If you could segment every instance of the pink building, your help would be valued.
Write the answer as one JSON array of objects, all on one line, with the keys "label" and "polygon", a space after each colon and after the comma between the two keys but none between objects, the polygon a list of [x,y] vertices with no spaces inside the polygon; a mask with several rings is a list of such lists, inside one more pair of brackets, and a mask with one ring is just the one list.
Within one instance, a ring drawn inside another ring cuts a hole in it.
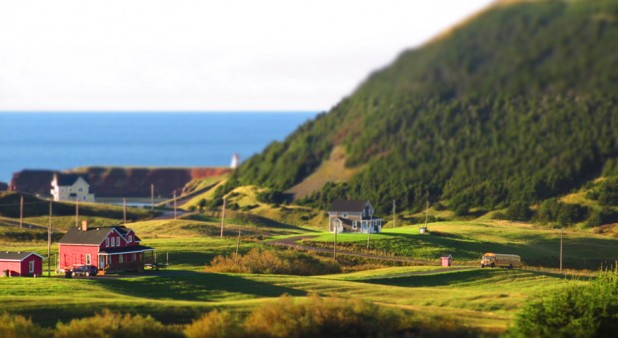
[{"label": "pink building", "polygon": [[43,268],[42,268],[44,256],[31,252],[0,252],[0,276],[12,277],[13,276],[41,276]]},{"label": "pink building", "polygon": [[61,271],[70,270],[75,266],[84,265],[95,265],[101,273],[110,272],[135,271],[142,271],[144,267],[145,253],[149,251],[154,252],[154,248],[141,245],[141,240],[132,229],[121,226],[91,228],[85,221],[80,228],[71,228],[59,242],[59,267]]}]

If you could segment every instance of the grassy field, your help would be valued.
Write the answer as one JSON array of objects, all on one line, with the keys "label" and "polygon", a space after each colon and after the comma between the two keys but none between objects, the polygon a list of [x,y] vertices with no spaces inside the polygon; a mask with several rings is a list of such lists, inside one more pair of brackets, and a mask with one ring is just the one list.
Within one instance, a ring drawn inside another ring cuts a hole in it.
[{"label": "grassy field", "polygon": [[[455,263],[476,264],[484,252],[512,253],[520,255],[524,264],[530,266],[559,267],[560,230],[537,228],[529,224],[502,221],[480,222],[450,222],[428,223],[429,234],[420,234],[419,226],[409,226],[382,230],[382,234],[372,234],[370,240],[370,250],[399,256],[438,261],[441,255],[448,253],[452,255]],[[563,234],[563,266],[567,268],[596,270],[603,265],[609,265],[618,260],[618,239],[582,231],[567,231]],[[339,234],[338,241],[342,247],[358,250],[366,250],[367,234]],[[335,236],[330,233],[323,233],[319,236],[308,240],[308,242],[321,243],[326,246],[331,246]]]},{"label": "grassy field", "polygon": [[[525,262],[553,262],[550,258],[557,256],[559,234],[556,230],[538,229],[530,225],[501,222],[441,222],[429,224],[430,235],[419,235],[418,226],[385,229],[384,233],[371,236],[371,248],[383,248],[388,254],[428,258],[430,266],[400,266],[321,276],[294,276],[290,275],[211,273],[205,272],[206,265],[217,255],[229,255],[237,249],[237,231],[241,229],[239,252],[244,253],[255,247],[262,247],[268,236],[282,237],[314,234],[313,242],[331,243],[333,235],[278,222],[259,216],[250,216],[240,213],[231,213],[226,222],[224,238],[219,240],[220,218],[209,214],[197,214],[185,219],[144,221],[129,224],[142,239],[142,245],[156,247],[159,261],[169,261],[169,268],[161,271],[147,271],[141,275],[118,275],[68,279],[58,275],[40,278],[0,278],[0,305],[8,312],[26,315],[42,325],[53,326],[58,322],[91,315],[105,308],[115,311],[148,314],[165,323],[186,324],[212,309],[225,309],[241,315],[286,293],[303,300],[311,293],[348,298],[359,298],[387,307],[402,309],[423,320],[432,321],[447,318],[487,333],[501,333],[512,324],[517,312],[528,299],[570,284],[587,283],[587,277],[570,277],[563,274],[530,270],[481,269],[473,267],[440,268],[436,256],[449,251],[457,262],[476,264],[483,251],[515,252],[521,254]],[[589,262],[605,255],[615,257],[618,240],[585,232],[565,232],[565,264],[568,268],[572,258],[587,255]],[[46,241],[36,240],[28,241],[3,241],[0,250],[35,251],[46,255]],[[366,235],[338,235],[340,243],[359,250],[366,245]],[[58,248],[54,244],[52,256]]]}]

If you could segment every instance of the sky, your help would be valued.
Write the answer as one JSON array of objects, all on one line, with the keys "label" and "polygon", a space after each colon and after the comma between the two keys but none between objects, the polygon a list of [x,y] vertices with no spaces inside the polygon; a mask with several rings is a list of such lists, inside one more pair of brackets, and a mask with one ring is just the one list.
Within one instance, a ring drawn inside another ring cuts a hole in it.
[{"label": "sky", "polygon": [[322,111],[326,111],[352,92],[372,71],[390,64],[403,50],[417,47],[493,2],[489,0],[300,0],[234,0],[222,1],[200,0],[19,0],[0,0],[0,111]]}]

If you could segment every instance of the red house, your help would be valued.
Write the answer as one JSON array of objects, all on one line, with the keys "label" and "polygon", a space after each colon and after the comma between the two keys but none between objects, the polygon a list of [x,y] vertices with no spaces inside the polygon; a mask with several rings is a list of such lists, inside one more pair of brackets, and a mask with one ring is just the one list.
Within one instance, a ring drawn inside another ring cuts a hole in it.
[{"label": "red house", "polygon": [[153,248],[141,245],[141,240],[132,229],[121,226],[89,228],[87,222],[83,222],[82,228],[71,228],[59,242],[59,270],[64,271],[69,270],[78,265],[94,265],[102,272],[142,271],[144,267],[145,252],[156,250]]},{"label": "red house", "polygon": [[8,277],[13,276],[42,276],[43,262],[44,257],[38,254],[31,252],[0,252],[0,273],[2,273],[0,276],[4,276]]}]

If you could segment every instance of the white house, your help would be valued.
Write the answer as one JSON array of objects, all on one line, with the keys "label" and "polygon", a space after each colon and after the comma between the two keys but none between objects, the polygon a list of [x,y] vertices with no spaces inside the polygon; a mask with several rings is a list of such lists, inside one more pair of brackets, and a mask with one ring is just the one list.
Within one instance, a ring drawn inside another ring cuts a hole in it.
[{"label": "white house", "polygon": [[335,200],[329,212],[329,231],[338,233],[347,232],[368,233],[366,232],[377,233],[381,233],[382,219],[378,218],[374,216],[374,209],[369,201],[347,200]]},{"label": "white house", "polygon": [[89,192],[90,185],[83,176],[76,174],[68,174],[56,173],[51,183],[51,191],[50,191],[54,201],[75,201],[77,200],[81,202],[94,202],[95,200],[94,194]]}]

